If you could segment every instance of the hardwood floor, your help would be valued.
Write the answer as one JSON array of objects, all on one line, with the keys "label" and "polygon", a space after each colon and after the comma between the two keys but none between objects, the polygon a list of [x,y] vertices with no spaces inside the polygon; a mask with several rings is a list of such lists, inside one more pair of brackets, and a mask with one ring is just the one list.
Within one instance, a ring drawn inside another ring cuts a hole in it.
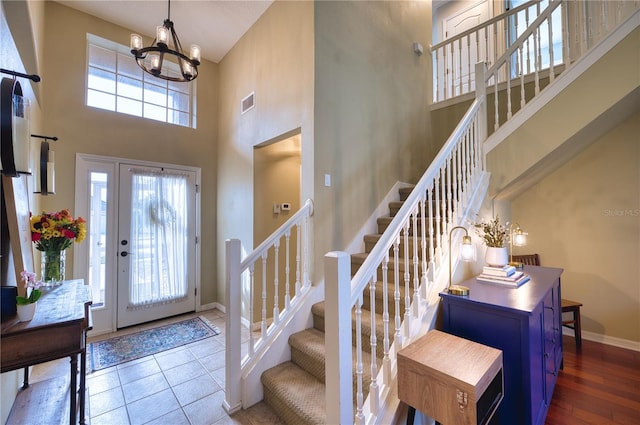
[{"label": "hardwood floor", "polygon": [[546,420],[546,425],[578,425],[591,424],[604,425],[608,424],[635,425],[640,424],[640,352],[620,348],[588,341],[583,339],[581,353],[576,353],[574,338],[565,336],[563,341],[564,345],[564,368],[559,374]]}]

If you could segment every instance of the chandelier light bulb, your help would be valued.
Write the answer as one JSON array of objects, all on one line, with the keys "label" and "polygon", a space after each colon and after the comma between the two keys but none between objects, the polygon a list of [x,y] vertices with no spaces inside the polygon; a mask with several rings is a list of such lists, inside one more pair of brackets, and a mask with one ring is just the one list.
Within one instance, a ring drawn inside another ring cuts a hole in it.
[{"label": "chandelier light bulb", "polygon": [[131,50],[138,50],[142,48],[142,38],[140,35],[136,34],[131,34],[131,40],[130,44]]},{"label": "chandelier light bulb", "polygon": [[157,42],[158,46],[162,46],[166,47],[168,45],[169,37],[169,32],[167,28],[163,26],[157,26],[156,35]]},{"label": "chandelier light bulb", "polygon": [[201,57],[201,50],[199,45],[193,44],[192,43],[190,50],[190,58],[195,61],[199,63],[200,63]]}]

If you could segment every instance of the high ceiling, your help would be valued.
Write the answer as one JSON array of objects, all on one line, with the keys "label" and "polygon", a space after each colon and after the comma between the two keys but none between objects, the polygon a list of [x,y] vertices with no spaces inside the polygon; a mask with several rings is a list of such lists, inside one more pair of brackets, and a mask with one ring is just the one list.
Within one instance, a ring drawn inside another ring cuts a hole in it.
[{"label": "high ceiling", "polygon": [[[170,5],[170,16],[183,48],[188,51],[190,44],[199,44],[202,51],[202,58],[218,63],[242,36],[257,20],[271,4],[273,0],[173,0]],[[156,0],[77,0],[65,1],[57,0],[62,4],[127,28],[139,34],[154,38],[156,26],[162,25],[168,14],[168,2]]]}]

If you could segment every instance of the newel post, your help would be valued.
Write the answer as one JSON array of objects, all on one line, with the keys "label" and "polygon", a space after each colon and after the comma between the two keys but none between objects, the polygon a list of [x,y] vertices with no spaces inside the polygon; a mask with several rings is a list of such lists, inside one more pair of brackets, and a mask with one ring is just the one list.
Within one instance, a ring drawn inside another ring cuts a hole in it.
[{"label": "newel post", "polygon": [[353,410],[352,351],[351,310],[351,276],[350,256],[344,252],[330,252],[325,255],[325,334],[326,356],[325,380],[326,384],[326,424],[353,424],[354,420]]},{"label": "newel post", "polygon": [[222,407],[230,414],[237,412],[241,407],[241,383],[240,379],[241,373],[241,292],[242,288],[240,268],[241,262],[241,242],[237,239],[230,239],[225,242],[226,258],[226,305],[225,338],[226,347],[225,356],[226,363],[225,374],[225,399]]}]

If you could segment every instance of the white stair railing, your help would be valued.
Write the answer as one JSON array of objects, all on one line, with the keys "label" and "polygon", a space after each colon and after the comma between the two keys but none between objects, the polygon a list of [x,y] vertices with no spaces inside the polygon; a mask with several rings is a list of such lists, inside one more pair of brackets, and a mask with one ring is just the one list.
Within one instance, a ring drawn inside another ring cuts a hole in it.
[{"label": "white stair railing", "polygon": [[[485,85],[483,89],[488,93],[493,92],[493,130],[495,131],[534,98],[559,75],[567,70],[590,49],[599,43],[615,28],[637,10],[640,2],[636,1],[622,1],[596,0],[585,2],[554,0],[546,7],[506,50],[504,55],[489,67],[483,81],[478,80],[478,85]],[[557,58],[559,48],[548,48],[554,44],[561,46],[562,58]],[[532,90],[527,94],[526,83],[532,83]],[[506,74],[512,78],[501,79]],[[554,20],[562,25],[553,25]],[[559,44],[552,40],[562,40]]]},{"label": "white stair railing", "polygon": [[433,101],[438,102],[475,91],[475,77],[474,68],[476,63],[483,62],[490,66],[504,54],[511,32],[520,25],[528,26],[531,21],[540,13],[541,0],[534,0],[523,4],[472,28],[436,44],[431,47],[434,79]]},{"label": "white stair railing", "polygon": [[[437,308],[437,295],[444,287],[449,276],[441,270],[449,255],[447,244],[450,228],[467,223],[472,205],[481,183],[486,180],[481,144],[486,137],[486,112],[484,95],[480,94],[454,132],[413,190],[382,236],[352,279],[344,268],[349,266],[346,253],[329,253],[325,259],[325,333],[327,370],[339,381],[327,381],[327,423],[345,423],[345,417],[351,417],[355,423],[380,423],[385,407],[385,400],[392,391],[395,380],[396,354],[401,348],[431,327],[430,321]],[[350,323],[355,316],[354,334],[356,343],[356,366],[352,362],[351,333],[346,330],[345,323]],[[382,316],[376,315],[376,287],[383,287]],[[370,364],[362,364],[362,350],[382,353],[381,362],[372,355]],[[371,372],[372,379],[368,388],[363,388],[363,371],[366,366]],[[363,317],[363,302],[369,292],[370,317]],[[356,396],[352,403],[352,370],[356,371]],[[374,330],[382,320],[382,341],[378,340]],[[369,341],[362,340],[365,328],[372,329]],[[386,297],[388,284],[394,286],[393,297]],[[331,299],[344,301],[346,295],[349,301],[329,303]],[[355,405],[356,412],[350,416]]]},{"label": "white stair railing", "polygon": [[[529,98],[538,94],[543,84],[547,84],[599,42],[623,21],[637,10],[640,2],[636,0],[593,0],[585,1],[563,0],[532,0],[431,47],[434,77],[433,102],[440,102],[474,91],[476,84],[480,84],[473,71],[474,63],[485,62],[489,68],[487,75],[488,92],[508,90],[505,112],[507,119],[526,104]],[[531,94],[525,92],[525,83],[533,82],[534,87]],[[512,104],[512,88],[516,88],[518,104]],[[493,126],[499,125],[499,118]]]},{"label": "white stair railing", "polygon": [[[255,361],[259,352],[266,350],[281,326],[298,306],[299,296],[306,292],[311,285],[309,274],[310,256],[309,252],[310,236],[310,220],[313,214],[313,201],[307,200],[304,205],[281,226],[244,259],[242,259],[242,246],[238,239],[226,240],[226,318],[225,322],[226,368],[225,396],[224,407],[230,414],[242,408],[242,377],[246,368]],[[242,349],[243,321],[249,329],[245,355]],[[255,313],[254,302],[258,298],[259,314]],[[259,330],[258,336],[253,332],[254,328]]]}]

